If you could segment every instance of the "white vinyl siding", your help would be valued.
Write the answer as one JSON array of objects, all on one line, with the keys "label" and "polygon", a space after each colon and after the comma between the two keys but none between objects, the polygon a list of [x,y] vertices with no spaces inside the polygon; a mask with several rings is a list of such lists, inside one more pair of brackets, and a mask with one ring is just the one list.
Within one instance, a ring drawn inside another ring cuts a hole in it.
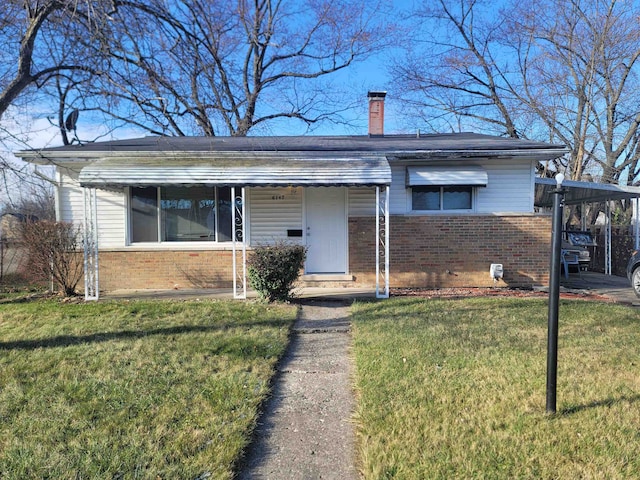
[{"label": "white vinyl siding", "polygon": [[390,189],[389,210],[390,214],[404,214],[411,211],[410,196],[410,192],[406,187],[406,165],[391,164],[392,176],[392,183]]},{"label": "white vinyl siding", "polygon": [[77,180],[77,176],[72,172],[60,173],[60,187],[58,191],[59,209],[59,216],[58,220],[64,222],[73,222],[82,226],[84,215],[84,205],[83,192]]},{"label": "white vinyl siding", "polygon": [[[269,244],[280,239],[304,244],[304,187],[263,188],[258,187],[248,189],[247,205],[251,245]],[[525,161],[517,163],[494,160],[474,162],[486,170],[488,177],[488,186],[475,188],[474,203],[474,214],[533,213],[534,163]],[[126,201],[125,188],[121,191],[103,190],[97,189],[99,242],[101,248],[120,248],[125,246],[126,218]],[[83,192],[77,181],[77,174],[62,169],[59,178],[61,183],[58,193],[59,221],[72,221],[82,226],[84,212]],[[390,190],[390,213],[397,215],[411,214],[411,190],[406,187],[406,164],[393,163],[392,168],[392,184]],[[348,216],[375,216],[375,187],[351,187],[348,192]],[[302,230],[303,237],[287,237],[287,230]]]},{"label": "white vinyl siding", "polygon": [[[487,187],[476,187],[475,189],[473,213],[482,214],[509,213],[533,213],[533,207],[534,171],[532,162],[522,161],[518,163],[501,161],[478,161],[477,164],[486,170],[488,177]],[[405,214],[411,212],[411,189],[406,187],[406,165],[392,164],[392,180],[390,200],[390,214]]]},{"label": "white vinyl siding", "polygon": [[250,188],[249,216],[250,222],[250,245],[271,244],[278,241],[289,241],[293,243],[304,243],[304,231],[302,231],[303,237],[287,237],[287,230],[303,230],[303,188]]},{"label": "white vinyl siding", "polygon": [[489,178],[487,188],[477,188],[477,213],[533,213],[534,182],[534,169],[531,162],[514,163],[508,164],[494,162],[482,164],[488,173]]},{"label": "white vinyl siding", "polygon": [[[353,187],[348,190],[348,208],[349,216],[370,216],[375,215],[376,211],[376,187]],[[381,193],[383,193],[385,187],[381,187]]]},{"label": "white vinyl siding", "polygon": [[[125,212],[124,193],[116,191],[97,190],[97,205],[99,244],[99,248],[112,247],[123,247],[125,243]],[[73,173],[61,175],[61,185],[58,195],[60,207],[60,221],[74,222],[82,227],[84,219],[84,200],[83,191],[77,180],[73,178]]]},{"label": "white vinyl siding", "polygon": [[126,214],[125,196],[124,192],[117,191],[97,190],[98,231],[99,233],[99,246],[102,248],[109,247],[113,248],[125,246]]}]

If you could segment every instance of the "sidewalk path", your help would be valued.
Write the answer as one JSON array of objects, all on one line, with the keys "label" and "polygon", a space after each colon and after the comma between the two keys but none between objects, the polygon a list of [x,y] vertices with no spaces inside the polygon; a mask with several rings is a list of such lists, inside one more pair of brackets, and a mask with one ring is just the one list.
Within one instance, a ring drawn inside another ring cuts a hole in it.
[{"label": "sidewalk path", "polygon": [[354,435],[351,417],[354,406],[351,378],[350,344],[351,340],[348,307],[339,302],[303,300],[300,313],[294,327],[292,340],[288,350],[281,362],[272,397],[268,400],[254,436],[254,440],[241,467],[238,479],[302,479],[306,480],[323,479],[349,480],[358,478],[355,466]]}]

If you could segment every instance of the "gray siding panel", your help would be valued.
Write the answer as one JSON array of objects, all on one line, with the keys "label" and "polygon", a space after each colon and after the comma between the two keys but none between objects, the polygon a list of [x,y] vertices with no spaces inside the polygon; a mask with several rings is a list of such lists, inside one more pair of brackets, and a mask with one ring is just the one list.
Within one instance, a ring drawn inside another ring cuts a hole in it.
[{"label": "gray siding panel", "polygon": [[[349,210],[349,216],[371,216],[376,214],[376,191],[375,187],[360,187],[358,188],[350,188],[348,192]],[[384,186],[381,190],[382,194],[384,191]]]},{"label": "gray siding panel", "polygon": [[249,209],[251,245],[271,244],[278,241],[289,241],[293,243],[304,243],[304,237],[287,237],[287,230],[303,230],[303,188],[297,188],[251,188],[250,193],[250,202]]}]

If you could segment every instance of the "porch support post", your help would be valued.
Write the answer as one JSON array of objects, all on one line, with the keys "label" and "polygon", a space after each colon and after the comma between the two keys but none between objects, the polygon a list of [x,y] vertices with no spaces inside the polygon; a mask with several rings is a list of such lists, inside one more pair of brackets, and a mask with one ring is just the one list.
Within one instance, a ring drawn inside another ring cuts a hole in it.
[{"label": "porch support post", "polygon": [[605,203],[606,222],[605,227],[605,275],[612,275],[612,240],[611,209],[611,204],[608,199]]},{"label": "porch support post", "polygon": [[83,190],[84,207],[83,224],[84,275],[85,301],[99,299],[99,261],[98,242],[97,219],[97,196],[95,188],[85,188]]},{"label": "porch support post", "polygon": [[[233,215],[232,241],[233,249],[232,255],[233,271],[233,294],[235,299],[246,299],[247,293],[247,279],[246,256],[246,226],[245,203],[245,188],[241,187],[240,192],[237,193],[236,187],[231,187],[231,194],[233,205],[232,209]],[[241,241],[241,248],[242,264],[239,270],[237,263],[237,243]]]},{"label": "porch support post", "polygon": [[376,186],[376,298],[389,298],[389,198],[389,186],[385,186],[384,194],[381,196],[380,186]]}]

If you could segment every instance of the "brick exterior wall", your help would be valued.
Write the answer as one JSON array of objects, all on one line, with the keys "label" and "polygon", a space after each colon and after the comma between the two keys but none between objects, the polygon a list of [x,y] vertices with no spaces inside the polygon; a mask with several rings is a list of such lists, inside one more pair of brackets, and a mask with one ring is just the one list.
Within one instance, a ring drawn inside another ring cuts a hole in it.
[{"label": "brick exterior wall", "polygon": [[[130,251],[101,251],[99,255],[99,275],[100,291],[111,291],[119,289],[172,289],[195,288],[231,288],[233,280],[232,263],[233,251],[223,250],[172,251],[166,250],[144,251],[128,250]],[[238,254],[239,265],[241,265],[241,254]]]},{"label": "brick exterior wall", "polygon": [[[489,274],[490,263],[502,263],[504,267],[504,279],[498,282],[497,286],[526,287],[537,285],[548,285],[551,230],[551,217],[542,215],[488,216],[465,215],[455,216],[434,215],[430,216],[390,216],[390,287],[424,287],[428,288],[472,286],[481,287],[492,287],[494,283]],[[349,248],[350,270],[359,285],[375,285],[375,217],[356,217],[349,220]]]},{"label": "brick exterior wall", "polygon": [[[392,287],[424,287],[428,288],[473,286],[490,287],[495,285],[489,274],[490,263],[502,263],[504,267],[504,278],[497,286],[528,287],[535,285],[548,285],[548,269],[551,228],[551,217],[542,215],[486,216],[465,215],[457,216],[390,216],[390,283]],[[124,288],[130,289],[232,288],[232,250],[195,250],[191,251],[147,250],[132,250],[123,251],[100,251],[100,290],[111,291]],[[349,269],[355,280],[354,286],[375,286],[375,217],[351,217],[349,221]],[[239,266],[242,259],[238,253]]]}]

